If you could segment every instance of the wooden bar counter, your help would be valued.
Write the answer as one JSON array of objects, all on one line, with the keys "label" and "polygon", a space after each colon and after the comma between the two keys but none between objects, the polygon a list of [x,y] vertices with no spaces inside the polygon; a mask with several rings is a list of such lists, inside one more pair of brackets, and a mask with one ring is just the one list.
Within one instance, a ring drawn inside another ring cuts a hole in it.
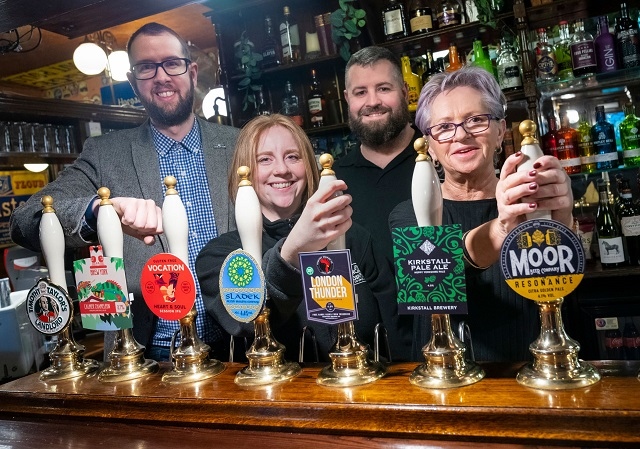
[{"label": "wooden bar counter", "polygon": [[488,376],[474,385],[448,390],[427,390],[410,385],[408,378],[417,363],[391,365],[388,376],[372,384],[344,389],[322,387],[315,384],[320,366],[305,366],[301,375],[291,381],[267,387],[243,388],[234,384],[234,376],[243,365],[230,363],[219,377],[193,384],[171,385],[161,383],[161,374],[170,367],[163,363],[159,373],[138,380],[112,384],[99,383],[96,375],[47,384],[39,381],[37,373],[0,386],[0,448],[25,449],[49,447],[80,448],[110,447],[117,448],[190,448],[194,447],[275,448],[435,448],[564,446],[575,447],[640,447],[640,382],[636,376],[640,362],[596,362],[604,376],[600,382],[588,388],[558,391],[542,391],[520,386],[514,378],[520,365],[483,364]]}]

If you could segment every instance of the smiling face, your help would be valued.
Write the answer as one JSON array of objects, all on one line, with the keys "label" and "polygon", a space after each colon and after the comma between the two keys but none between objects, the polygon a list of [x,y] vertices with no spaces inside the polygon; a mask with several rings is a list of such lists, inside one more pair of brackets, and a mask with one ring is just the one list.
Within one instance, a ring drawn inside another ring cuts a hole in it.
[{"label": "smiling face", "polygon": [[355,65],[349,68],[346,83],[345,95],[349,108],[349,126],[358,139],[368,146],[377,147],[398,136],[410,121],[406,98],[407,92],[403,81],[390,61],[380,60],[374,64],[365,66]]},{"label": "smiling face", "polygon": [[[475,179],[483,180],[490,176],[495,178],[493,156],[497,148],[501,145],[505,130],[505,120],[491,120],[488,130],[473,135],[466,133],[462,127],[458,127],[453,138],[444,142],[438,142],[429,136],[429,151],[442,165],[445,172],[445,180],[456,180],[463,182]],[[430,126],[446,122],[459,123],[470,117],[475,115],[488,113],[487,107],[483,103],[481,93],[472,87],[460,86],[439,94],[430,106],[431,113]]]},{"label": "smiling face", "polygon": [[[163,129],[188,123],[192,113],[194,98],[194,88],[197,82],[197,64],[192,62],[188,67],[186,73],[178,76],[169,76],[160,66],[157,70],[155,77],[148,80],[136,80],[131,72],[126,75],[154,125],[159,129]],[[158,35],[148,35],[142,34],[136,37],[131,46],[129,53],[131,65],[147,62],[157,63],[176,58],[182,58],[186,57],[179,41],[176,37],[168,33],[163,33]]]},{"label": "smiling face", "polygon": [[271,221],[290,217],[300,210],[307,185],[305,164],[302,159],[301,153],[291,133],[285,128],[281,126],[274,126],[264,131],[260,137],[256,157],[256,172],[253,183],[261,205],[263,215]]}]

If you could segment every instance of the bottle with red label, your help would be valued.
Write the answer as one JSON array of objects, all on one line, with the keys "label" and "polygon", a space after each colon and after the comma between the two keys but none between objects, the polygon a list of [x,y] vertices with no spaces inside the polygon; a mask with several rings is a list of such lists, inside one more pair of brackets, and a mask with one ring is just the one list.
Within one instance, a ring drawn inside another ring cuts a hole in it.
[{"label": "bottle with red label", "polygon": [[605,346],[607,354],[607,359],[612,360],[623,360],[623,338],[622,334],[619,329],[610,329],[605,331]]},{"label": "bottle with red label", "polygon": [[623,341],[625,357],[628,360],[640,360],[640,334],[637,329],[632,319],[625,324],[623,335]]},{"label": "bottle with red label", "polygon": [[568,115],[566,113],[562,115],[562,126],[557,132],[557,157],[560,161],[561,165],[568,174],[575,174],[581,172],[581,162],[579,150],[579,136],[577,130],[571,128]]}]

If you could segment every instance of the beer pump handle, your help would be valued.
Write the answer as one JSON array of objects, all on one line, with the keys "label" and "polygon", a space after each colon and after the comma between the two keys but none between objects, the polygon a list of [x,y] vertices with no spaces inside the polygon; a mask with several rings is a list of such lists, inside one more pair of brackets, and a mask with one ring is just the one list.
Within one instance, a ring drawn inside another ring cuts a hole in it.
[{"label": "beer pump handle", "polygon": [[65,240],[63,230],[53,207],[53,197],[46,195],[41,198],[41,203],[43,207],[42,216],[40,223],[39,230],[40,241],[42,252],[46,261],[49,272],[49,278],[52,283],[62,288],[66,291],[67,289],[64,265]]},{"label": "beer pump handle", "polygon": [[443,201],[439,178],[435,169],[427,152],[428,148],[428,144],[425,137],[419,137],[414,143],[414,149],[418,152],[412,178],[411,190],[413,206],[419,227],[430,226],[440,226],[442,222]]},{"label": "beer pump handle", "polygon": [[[519,131],[523,137],[520,150],[523,155],[523,160],[518,166],[517,171],[528,171],[532,170],[534,164],[537,159],[544,155],[535,136],[536,130],[536,126],[534,122],[530,120],[523,120],[519,126]],[[527,215],[527,219],[551,219],[551,212],[547,210],[537,210]]]},{"label": "beer pump handle", "polygon": [[[334,162],[332,155],[328,153],[325,153],[320,156],[319,161],[320,164],[323,169],[320,176],[319,187],[329,182],[336,180],[335,172],[331,169]],[[331,242],[327,246],[327,250],[341,250],[346,248],[346,241],[345,234],[343,234]],[[342,191],[336,192],[335,196],[343,195]]]},{"label": "beer pump handle", "polygon": [[97,231],[99,240],[105,256],[123,258],[123,234],[120,220],[110,200],[110,190],[106,187],[102,187],[96,191],[101,200],[98,211],[97,224]]},{"label": "beer pump handle", "polygon": [[188,263],[189,259],[188,252],[188,220],[185,208],[176,189],[177,179],[171,175],[164,178],[164,184],[167,187],[162,207],[162,217],[163,231],[168,241],[170,253],[180,258],[183,262]]},{"label": "beer pump handle", "polygon": [[236,224],[241,240],[243,250],[247,252],[255,259],[260,267],[262,264],[262,215],[260,203],[256,193],[249,179],[250,175],[250,167],[240,166],[237,171],[240,180],[236,197],[235,212]]}]

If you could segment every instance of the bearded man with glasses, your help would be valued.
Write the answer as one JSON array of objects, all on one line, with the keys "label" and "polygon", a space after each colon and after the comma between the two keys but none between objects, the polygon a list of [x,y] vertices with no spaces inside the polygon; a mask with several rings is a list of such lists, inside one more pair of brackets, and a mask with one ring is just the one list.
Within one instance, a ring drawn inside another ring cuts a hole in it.
[{"label": "bearded man with glasses", "polygon": [[[239,131],[235,128],[209,123],[194,114],[193,109],[198,70],[197,64],[191,60],[188,45],[179,35],[166,26],[156,23],[148,23],[132,34],[127,46],[131,67],[127,78],[150,118],[137,128],[113,132],[104,136],[88,138],[78,159],[53,181],[15,210],[11,220],[11,236],[15,243],[40,252],[39,225],[42,209],[40,200],[43,195],[51,195],[65,234],[67,247],[78,248],[97,243],[96,225],[99,202],[95,192],[103,185],[111,190],[111,201],[120,218],[124,235],[124,256],[127,272],[128,291],[133,293],[136,299],[131,306],[134,318],[133,337],[147,348],[146,356],[160,361],[168,360],[170,341],[179,323],[159,319],[152,314],[141,297],[139,277],[144,263],[153,255],[170,250],[164,234],[160,207],[164,197],[163,177],[171,175],[178,179],[177,188],[187,212],[189,233],[188,250],[190,268],[195,272],[195,260],[200,250],[210,239],[236,228],[226,185],[229,163]],[[221,360],[228,359],[228,335],[205,311],[196,280],[197,331],[202,340],[211,347],[211,357]],[[113,338],[106,336],[105,341],[105,357],[113,346]]]}]

